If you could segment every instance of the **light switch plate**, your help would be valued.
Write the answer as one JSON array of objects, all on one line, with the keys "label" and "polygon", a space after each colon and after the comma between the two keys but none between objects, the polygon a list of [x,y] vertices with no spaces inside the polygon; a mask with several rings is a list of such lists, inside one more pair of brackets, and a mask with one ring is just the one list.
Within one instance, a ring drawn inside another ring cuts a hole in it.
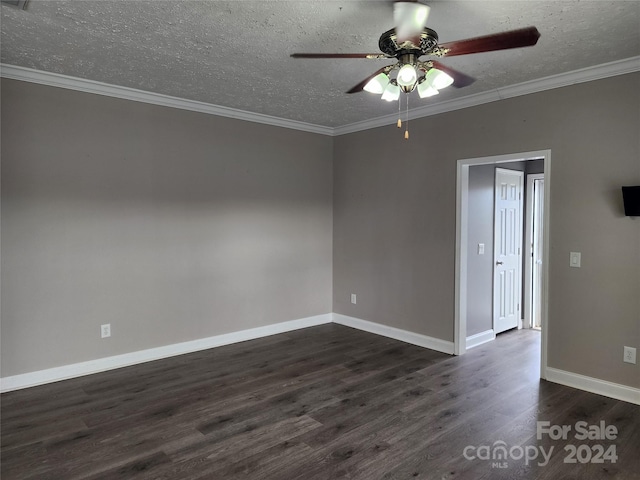
[{"label": "light switch plate", "polygon": [[581,253],[579,252],[570,252],[570,267],[573,267],[577,268],[581,267]]},{"label": "light switch plate", "polygon": [[478,255],[484,255],[485,251],[485,244],[483,243],[479,243],[478,246]]}]

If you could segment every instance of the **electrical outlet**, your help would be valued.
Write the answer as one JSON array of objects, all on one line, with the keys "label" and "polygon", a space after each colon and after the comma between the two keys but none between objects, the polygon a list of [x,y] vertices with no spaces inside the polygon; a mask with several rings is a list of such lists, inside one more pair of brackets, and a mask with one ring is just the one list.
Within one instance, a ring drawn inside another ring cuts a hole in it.
[{"label": "electrical outlet", "polygon": [[351,294],[351,302],[352,304],[356,304],[356,294]]},{"label": "electrical outlet", "polygon": [[110,324],[105,324],[101,325],[101,338],[111,337],[111,328]]},{"label": "electrical outlet", "polygon": [[626,363],[636,364],[636,348],[627,346],[624,346],[623,361]]}]

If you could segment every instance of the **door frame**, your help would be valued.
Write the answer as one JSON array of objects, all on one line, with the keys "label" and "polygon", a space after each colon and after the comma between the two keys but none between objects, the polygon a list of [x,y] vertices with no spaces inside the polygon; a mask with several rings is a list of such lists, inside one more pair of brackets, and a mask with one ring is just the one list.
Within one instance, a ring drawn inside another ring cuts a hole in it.
[{"label": "door frame", "polygon": [[533,302],[532,293],[533,260],[532,255],[533,232],[534,216],[533,212],[534,198],[534,190],[533,188],[535,180],[545,180],[545,190],[546,188],[545,173],[526,174],[526,204],[525,211],[526,233],[525,244],[526,250],[524,253],[525,257],[524,292],[524,311],[523,328],[532,328],[533,320],[531,315]]},{"label": "door frame", "polygon": [[454,355],[463,355],[466,351],[467,333],[467,289],[468,235],[468,205],[469,171],[470,166],[543,159],[545,176],[544,209],[543,223],[544,233],[544,251],[542,271],[543,279],[541,323],[542,324],[540,366],[540,378],[547,378],[547,345],[548,325],[549,259],[548,250],[550,234],[551,170],[551,149],[543,150],[474,158],[461,159],[457,161],[456,209],[455,282]]}]

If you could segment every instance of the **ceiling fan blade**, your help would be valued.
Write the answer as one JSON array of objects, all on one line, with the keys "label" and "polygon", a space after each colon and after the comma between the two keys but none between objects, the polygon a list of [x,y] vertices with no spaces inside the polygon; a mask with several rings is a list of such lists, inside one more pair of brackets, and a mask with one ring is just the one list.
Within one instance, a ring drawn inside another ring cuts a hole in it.
[{"label": "ceiling fan blade", "polygon": [[426,24],[430,7],[416,1],[396,1],[394,4],[394,20],[397,42],[400,45],[407,41],[411,41],[415,46],[420,46],[420,36]]},{"label": "ceiling fan blade", "polygon": [[372,74],[368,77],[356,85],[346,92],[348,94],[361,92],[370,80],[371,80],[379,74],[383,72],[388,69],[388,65],[379,69]]},{"label": "ceiling fan blade", "polygon": [[432,61],[433,67],[446,73],[454,79],[452,86],[459,88],[465,87],[470,85],[475,82],[476,79],[463,73],[451,68],[444,65],[436,61]]},{"label": "ceiling fan blade", "polygon": [[488,35],[464,40],[455,41],[443,44],[438,44],[440,48],[449,50],[445,56],[451,56],[477,53],[508,49],[531,46],[536,44],[541,35],[535,26]]},{"label": "ceiling fan blade", "polygon": [[389,58],[389,56],[383,54],[379,54],[371,53],[373,54],[357,53],[347,53],[343,54],[337,53],[295,53],[290,55],[290,57],[295,58],[321,59],[336,58],[355,58],[353,59],[361,58],[368,59]]}]

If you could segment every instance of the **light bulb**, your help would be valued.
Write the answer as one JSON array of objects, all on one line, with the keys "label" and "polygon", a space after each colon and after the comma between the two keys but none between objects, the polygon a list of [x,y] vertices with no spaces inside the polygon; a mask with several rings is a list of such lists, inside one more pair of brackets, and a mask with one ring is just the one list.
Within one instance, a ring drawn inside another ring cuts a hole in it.
[{"label": "light bulb", "polygon": [[365,85],[363,89],[368,92],[376,94],[382,94],[389,83],[389,77],[384,73],[380,73],[373,78]]},{"label": "light bulb", "polygon": [[415,68],[410,64],[406,64],[402,66],[398,72],[397,81],[399,85],[405,87],[409,87],[413,86],[417,78],[417,74]]},{"label": "light bulb", "polygon": [[381,99],[388,101],[395,101],[399,99],[400,93],[400,87],[393,83],[389,83],[385,89],[382,95]]},{"label": "light bulb", "polygon": [[438,90],[440,90],[450,85],[454,82],[453,78],[444,72],[435,68],[433,68],[428,71],[426,75],[425,80],[429,85]]}]

